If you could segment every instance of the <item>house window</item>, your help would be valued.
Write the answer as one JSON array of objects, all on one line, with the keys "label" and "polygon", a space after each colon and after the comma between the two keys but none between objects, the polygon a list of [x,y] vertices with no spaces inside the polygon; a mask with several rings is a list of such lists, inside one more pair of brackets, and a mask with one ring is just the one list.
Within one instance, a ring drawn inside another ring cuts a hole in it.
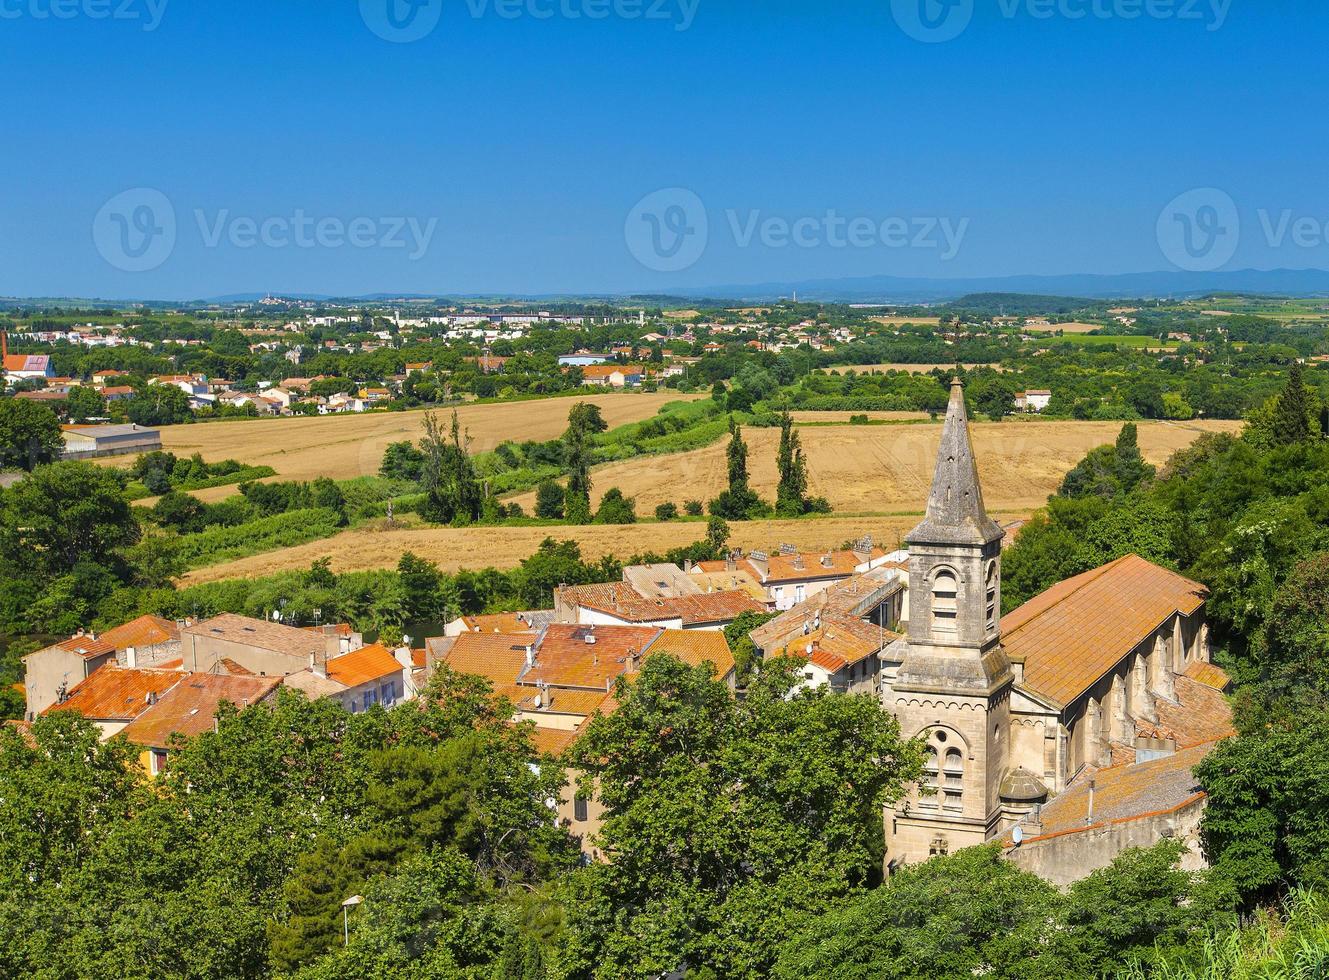
[{"label": "house window", "polygon": [[934,631],[941,633],[955,633],[957,628],[958,598],[958,583],[955,573],[949,570],[941,570],[934,577],[932,589],[932,610]]},{"label": "house window", "polygon": [[167,754],[166,750],[160,749],[155,749],[151,751],[150,762],[150,768],[151,774],[155,776],[160,774],[164,770],[167,760]]},{"label": "house window", "polygon": [[795,591],[795,601],[798,603],[802,603],[806,597],[806,586],[801,584],[796,586]]},{"label": "house window", "polygon": [[389,706],[395,703],[396,697],[396,692],[395,681],[390,681],[382,685],[380,694],[382,702],[385,706]]},{"label": "house window", "polygon": [[588,799],[583,795],[579,794],[574,797],[574,821],[579,822],[586,822],[588,819]]}]

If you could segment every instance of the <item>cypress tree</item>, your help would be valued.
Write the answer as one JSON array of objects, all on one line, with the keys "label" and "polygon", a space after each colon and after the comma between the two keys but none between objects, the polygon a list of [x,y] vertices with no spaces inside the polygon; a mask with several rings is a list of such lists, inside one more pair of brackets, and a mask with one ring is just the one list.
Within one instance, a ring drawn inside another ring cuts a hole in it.
[{"label": "cypress tree", "polygon": [[1302,369],[1299,362],[1294,361],[1285,388],[1276,401],[1272,422],[1272,434],[1275,445],[1290,445],[1307,440],[1312,434],[1310,420],[1312,408],[1303,381]]}]

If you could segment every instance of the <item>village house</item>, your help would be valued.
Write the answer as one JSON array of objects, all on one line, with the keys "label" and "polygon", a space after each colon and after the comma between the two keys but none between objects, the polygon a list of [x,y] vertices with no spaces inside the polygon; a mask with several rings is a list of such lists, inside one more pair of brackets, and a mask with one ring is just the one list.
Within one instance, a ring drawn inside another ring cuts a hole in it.
[{"label": "village house", "polygon": [[647,598],[640,595],[628,583],[618,582],[563,588],[555,590],[555,609],[557,620],[562,623],[609,625],[650,624],[672,629],[689,630],[722,630],[744,612],[764,613],[767,607],[742,590],[706,593],[665,598]]},{"label": "village house", "polygon": [[45,379],[54,377],[54,369],[49,355],[4,354],[3,361],[5,379],[10,383],[32,379]]},{"label": "village house", "polygon": [[1227,676],[1210,662],[1203,586],[1132,554],[1063,582],[1001,618],[1001,542],[1005,532],[985,513],[961,386],[954,382],[925,518],[908,536],[909,593],[906,636],[883,651],[881,698],[908,737],[925,739],[928,755],[923,782],[886,815],[887,861],[891,868],[994,839],[1004,840],[1009,858],[1063,884],[1106,865],[1124,848],[1176,835],[1192,846],[1188,867],[1201,863],[1195,832],[1204,797],[1188,774],[1193,764],[1232,729]]},{"label": "village house", "polygon": [[1050,390],[1031,390],[1019,392],[1015,395],[1015,406],[1017,410],[1038,413],[1043,412],[1049,405],[1052,395]]},{"label": "village house", "polygon": [[154,705],[161,696],[188,675],[178,667],[132,668],[109,662],[70,689],[67,696],[43,710],[42,714],[61,711],[76,711],[99,729],[101,739],[106,740],[119,733],[138,717]]},{"label": "village house", "polygon": [[364,646],[362,636],[332,626],[313,629],[304,629],[228,613],[181,628],[181,655],[184,667],[190,671],[207,672],[219,669],[229,673],[247,672],[262,676],[285,676],[316,667],[324,667],[328,660]]},{"label": "village house", "polygon": [[21,658],[25,669],[24,689],[27,719],[32,720],[48,708],[63,701],[74,687],[108,664],[130,667],[164,666],[180,657],[179,625],[157,616],[143,616],[101,634],[80,633]]},{"label": "village house", "polygon": [[481,615],[462,615],[444,625],[444,636],[451,637],[470,632],[505,634],[537,633],[550,623],[555,621],[555,610],[539,610],[535,611]]},{"label": "village house", "polygon": [[399,701],[415,697],[416,691],[412,679],[412,658],[410,649],[390,650],[381,644],[375,643],[322,661],[317,660],[305,669],[285,676],[285,686],[302,691],[312,698],[331,698],[339,701],[346,710],[352,713],[364,711],[377,704],[390,707]]},{"label": "village house", "polygon": [[174,686],[157,695],[155,700],[124,727],[121,732],[130,742],[142,748],[141,762],[149,774],[155,778],[165,769],[170,754],[176,749],[177,739],[188,739],[215,728],[217,712],[225,701],[239,709],[270,700],[283,682],[280,678],[204,673],[182,673]]},{"label": "village house", "polygon": [[[533,742],[539,751],[558,757],[580,736],[593,716],[611,713],[617,706],[613,685],[620,678],[630,681],[649,657],[665,653],[693,666],[709,663],[715,676],[734,687],[734,662],[722,632],[669,630],[655,627],[578,625],[555,623],[536,634],[509,634],[477,632],[427,640],[428,658],[455,671],[485,677],[493,684],[494,692],[513,704],[513,723],[531,723]],[[578,792],[578,773],[573,769],[556,807],[559,820],[581,839],[584,852],[593,859],[600,856],[590,842],[599,829],[602,809],[593,795]]]},{"label": "village house", "polygon": [[871,539],[864,537],[850,550],[840,550],[821,553],[802,553],[790,545],[782,545],[777,554],[755,551],[745,556],[737,551],[724,560],[699,562],[692,567],[695,574],[746,572],[765,590],[768,604],[776,611],[787,610],[836,583],[879,567],[890,559],[887,552],[874,546]]},{"label": "village house", "polygon": [[639,366],[624,366],[609,364],[601,364],[582,367],[583,385],[619,388],[640,386],[644,379],[644,369]]},{"label": "village house", "polygon": [[838,693],[877,695],[880,689],[883,650],[900,639],[899,625],[907,616],[907,579],[904,564],[890,563],[832,585],[753,631],[750,638],[763,658],[792,657],[807,660],[803,675],[804,687],[828,687]]}]

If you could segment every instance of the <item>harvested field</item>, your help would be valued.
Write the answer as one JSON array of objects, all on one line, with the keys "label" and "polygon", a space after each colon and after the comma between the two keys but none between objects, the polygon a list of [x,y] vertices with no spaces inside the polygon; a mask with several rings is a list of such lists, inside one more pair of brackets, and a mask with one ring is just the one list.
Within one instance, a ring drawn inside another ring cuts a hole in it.
[{"label": "harvested field", "polygon": [[918,326],[940,326],[940,317],[921,316],[917,317],[892,315],[870,317],[869,321],[889,326],[911,324]]},{"label": "harvested field", "polygon": [[[444,570],[514,567],[535,551],[546,537],[578,540],[587,559],[609,554],[624,558],[650,551],[660,553],[702,539],[706,531],[705,522],[688,522],[623,526],[399,529],[359,528],[324,540],[197,570],[181,579],[182,586],[230,578],[264,576],[287,570],[306,568],[317,559],[328,557],[335,572],[395,567],[402,553],[407,550],[436,563]],[[918,523],[918,516],[864,518],[828,518],[815,520],[742,522],[731,523],[731,544],[745,548],[776,548],[784,541],[806,550],[837,548],[844,542],[870,533],[884,547],[895,549],[903,535]],[[1027,517],[1027,513],[994,514],[1002,522]]]},{"label": "harvested field", "polygon": [[1054,333],[1059,331],[1068,334],[1078,334],[1089,333],[1093,331],[1105,329],[1105,325],[1075,321],[1071,322],[1041,325],[1037,324],[1026,324],[1021,328],[1028,333],[1037,333],[1041,332]]},{"label": "harvested field", "polygon": [[[232,458],[248,464],[272,466],[278,479],[308,480],[323,476],[342,479],[377,473],[385,447],[391,442],[418,439],[423,433],[424,411],[314,416],[168,426],[161,428],[162,448],[183,456],[198,452],[209,462]],[[490,451],[504,440],[546,440],[556,438],[564,431],[569,410],[577,400],[597,404],[610,427],[651,417],[666,403],[706,396],[668,392],[647,394],[617,393],[478,405],[458,406],[459,421],[472,437],[472,452]],[[234,486],[195,492],[201,500],[218,500],[235,493]],[[111,457],[99,462],[117,466],[127,466],[130,457]],[[444,422],[450,420],[451,408],[438,411]]]},{"label": "harvested field", "polygon": [[[809,494],[826,497],[838,513],[905,513],[921,511],[928,491],[941,432],[941,423],[888,426],[836,426],[800,428],[799,435],[808,460]],[[1027,511],[1042,507],[1067,473],[1091,448],[1115,441],[1120,423],[1057,421],[1010,421],[971,424],[986,504],[993,511]],[[672,456],[639,458],[597,468],[593,473],[595,497],[614,485],[636,500],[638,514],[650,514],[659,503],[711,499],[727,486],[726,454],[727,438],[702,449]],[[1160,464],[1205,432],[1240,430],[1242,422],[1139,423],[1140,450],[1151,463]],[[752,486],[767,500],[773,499],[778,480],[775,462],[779,429],[745,429]],[[530,513],[535,496],[530,493],[514,497]]]},{"label": "harvested field", "polygon": [[826,423],[849,424],[851,417],[857,415],[863,415],[874,421],[911,422],[930,420],[930,414],[923,412],[897,411],[866,411],[862,412],[842,411],[791,411],[791,416],[796,423]]},{"label": "harvested field", "polygon": [[[884,363],[880,364],[850,365],[829,367],[820,369],[826,373],[842,375],[851,371],[860,374],[876,372],[883,373],[890,371],[906,372],[916,374],[924,374],[935,370],[954,371],[956,365],[952,363],[942,364],[921,364]],[[973,370],[982,367],[989,367],[999,371],[1003,370],[1002,366],[995,364],[990,365],[966,364],[962,366],[967,370]]]}]

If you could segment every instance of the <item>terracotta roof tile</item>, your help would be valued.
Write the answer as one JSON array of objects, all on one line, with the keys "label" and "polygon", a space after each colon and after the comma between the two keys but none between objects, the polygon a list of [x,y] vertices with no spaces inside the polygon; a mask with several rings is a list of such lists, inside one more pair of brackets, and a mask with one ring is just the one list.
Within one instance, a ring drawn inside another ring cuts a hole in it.
[{"label": "terracotta roof tile", "polygon": [[1231,678],[1223,669],[1211,663],[1197,661],[1189,666],[1183,676],[1220,692],[1226,692],[1231,685]]},{"label": "terracotta roof tile", "polygon": [[733,655],[723,633],[715,630],[665,630],[646,650],[646,658],[658,654],[669,654],[692,666],[709,663],[715,667],[717,677],[723,679],[734,669]]},{"label": "terracotta roof tile", "polygon": [[133,743],[153,748],[169,747],[173,733],[191,737],[211,729],[217,710],[223,701],[242,707],[259,702],[270,695],[282,684],[281,678],[249,677],[194,673],[188,675],[143,712],[124,729],[125,736]]},{"label": "terracotta roof tile", "polygon": [[472,632],[507,634],[532,633],[537,628],[519,613],[499,613],[501,614],[466,616],[461,619],[466,630]]},{"label": "terracotta roof tile", "polygon": [[641,595],[629,584],[624,582],[612,582],[565,588],[562,593],[565,602],[596,610],[630,622],[646,623],[677,619],[685,625],[731,621],[744,612],[766,612],[766,606],[741,589],[672,597],[648,598]]},{"label": "terracotta roof tile", "polygon": [[306,658],[312,654],[322,654],[325,650],[325,642],[321,631],[311,631],[229,613],[223,613],[215,617],[184,628],[181,634],[218,638],[295,657]]},{"label": "terracotta roof tile", "polygon": [[392,652],[382,645],[375,643],[327,661],[326,672],[328,678],[350,688],[374,681],[395,674],[400,674],[403,668]]},{"label": "terracotta roof tile", "polygon": [[142,647],[153,646],[179,640],[180,631],[176,623],[158,616],[144,615],[107,631],[101,635],[101,639],[111,644],[118,650],[123,650],[129,647]]},{"label": "terracotta roof tile", "polygon": [[130,721],[146,711],[154,700],[179,683],[187,675],[180,671],[155,668],[126,668],[109,664],[96,671],[73,688],[66,700],[47,709],[44,714],[62,710],[74,710],[91,720],[116,721]]},{"label": "terracotta roof tile", "polygon": [[540,641],[535,666],[522,677],[524,683],[544,682],[554,686],[605,688],[607,683],[625,672],[627,659],[631,653],[642,654],[655,642],[663,631],[653,627],[625,626],[586,626],[566,624],[550,624]]},{"label": "terracotta roof tile", "polygon": [[[503,634],[463,633],[455,638],[448,649],[440,654],[440,660],[456,672],[484,677],[493,683],[496,689],[513,687],[524,668],[526,661],[525,647],[528,640]],[[438,649],[432,638],[428,643]]]},{"label": "terracotta roof tile", "polygon": [[1231,704],[1221,691],[1183,675],[1175,680],[1176,704],[1159,698],[1156,704],[1158,724],[1154,726],[1140,726],[1137,732],[1139,736],[1170,739],[1182,748],[1209,742],[1235,734]]},{"label": "terracotta roof tile", "polygon": [[1192,614],[1202,606],[1208,593],[1203,586],[1134,555],[1130,555],[1057,584],[1001,620],[1002,643],[1010,657],[1024,661],[1024,688],[1056,705],[1065,706],[1089,688],[1174,613]]},{"label": "terracotta roof tile", "polygon": [[[1103,769],[1094,774],[1094,799],[1092,821],[1089,820],[1089,780],[1082,779],[1042,807],[1042,838],[1171,811],[1203,798],[1204,794],[1192,775],[1192,770],[1217,743],[1211,742],[1189,748],[1160,759]],[[1004,839],[1009,845],[1009,831]]]}]

